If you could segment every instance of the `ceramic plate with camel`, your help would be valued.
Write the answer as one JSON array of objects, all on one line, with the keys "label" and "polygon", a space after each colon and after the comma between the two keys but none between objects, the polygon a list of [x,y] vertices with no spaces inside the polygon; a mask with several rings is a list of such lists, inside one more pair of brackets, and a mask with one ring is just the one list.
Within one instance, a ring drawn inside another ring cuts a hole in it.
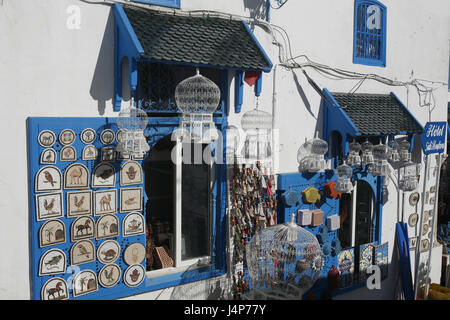
[{"label": "ceramic plate with camel", "polygon": [[110,190],[96,191],[94,194],[94,215],[98,216],[101,215],[108,213],[115,213],[117,210],[117,189],[114,189]]},{"label": "ceramic plate with camel", "polygon": [[82,164],[78,163],[74,163],[67,167],[64,174],[64,189],[84,189],[89,188],[89,172],[86,166]]}]

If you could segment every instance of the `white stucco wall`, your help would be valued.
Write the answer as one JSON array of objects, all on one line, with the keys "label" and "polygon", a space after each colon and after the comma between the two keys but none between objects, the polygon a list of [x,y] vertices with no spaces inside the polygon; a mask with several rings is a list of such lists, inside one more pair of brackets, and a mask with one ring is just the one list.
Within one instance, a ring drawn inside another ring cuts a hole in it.
[{"label": "white stucco wall", "polygon": [[[113,95],[113,15],[108,5],[92,4],[76,0],[3,0],[0,11],[0,104],[3,115],[0,119],[0,135],[3,139],[3,156],[0,161],[0,206],[4,220],[0,225],[0,299],[30,299],[28,231],[28,191],[26,118],[30,116],[114,116],[111,100]],[[387,67],[383,68],[352,64],[353,44],[353,0],[295,1],[291,0],[281,10],[271,10],[271,22],[284,28],[289,35],[293,56],[305,54],[313,61],[357,72],[374,73],[392,79],[406,81],[415,78],[448,82],[449,30],[449,4],[447,0],[382,0],[388,9],[387,54]],[[277,68],[276,84],[277,102],[276,117],[280,135],[279,173],[295,172],[297,168],[296,154],[300,144],[314,135],[315,130],[321,130],[320,97],[308,84],[300,71]],[[447,120],[448,87],[437,83],[433,84],[436,104],[430,119],[427,109],[418,107],[418,95],[411,87],[409,94],[404,87],[391,87],[372,81],[365,81],[357,92],[386,93],[394,91],[423,125],[429,120]],[[181,0],[183,10],[212,10],[247,16],[260,16],[261,0],[235,0],[225,1],[195,0],[189,1]],[[389,252],[392,257],[397,204],[395,188],[390,185],[390,201],[384,206],[382,242],[390,241]],[[229,123],[239,126],[242,114],[255,106],[253,88],[245,87],[244,105],[240,114],[234,114],[234,80],[231,81]],[[306,69],[308,73],[319,85],[333,91],[349,92],[357,81],[337,81],[326,79],[311,69]],[[273,72],[264,75],[260,108],[272,114]],[[261,28],[255,26],[255,34],[274,63],[278,62],[278,48],[272,44],[272,38]],[[67,21],[70,16],[67,10],[73,4],[81,9],[80,29],[67,29]],[[170,297],[170,289],[139,296],[144,299]],[[389,297],[389,290],[385,290],[376,297],[383,298]],[[299,80],[296,85],[293,72]]]}]

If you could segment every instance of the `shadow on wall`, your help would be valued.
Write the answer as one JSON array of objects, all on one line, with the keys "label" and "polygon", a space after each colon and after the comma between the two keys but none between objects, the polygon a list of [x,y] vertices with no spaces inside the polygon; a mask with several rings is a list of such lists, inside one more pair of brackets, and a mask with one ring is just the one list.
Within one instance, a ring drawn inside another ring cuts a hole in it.
[{"label": "shadow on wall", "polygon": [[[221,277],[219,278],[210,278],[205,280],[201,280],[177,286],[173,289],[170,300],[230,300],[230,294],[231,284],[228,277]],[[183,273],[181,283],[186,282],[193,277],[198,276],[197,266],[196,264],[189,267],[189,269]]]},{"label": "shadow on wall", "polygon": [[104,33],[95,69],[90,89],[90,94],[93,99],[97,101],[98,105],[98,111],[99,115],[104,115],[106,108],[106,102],[111,100],[110,108],[113,108],[114,84],[114,18],[113,11],[110,10]]},{"label": "shadow on wall", "polygon": [[264,20],[266,19],[266,0],[244,0],[244,5],[245,9],[249,11],[251,19],[252,18]]}]

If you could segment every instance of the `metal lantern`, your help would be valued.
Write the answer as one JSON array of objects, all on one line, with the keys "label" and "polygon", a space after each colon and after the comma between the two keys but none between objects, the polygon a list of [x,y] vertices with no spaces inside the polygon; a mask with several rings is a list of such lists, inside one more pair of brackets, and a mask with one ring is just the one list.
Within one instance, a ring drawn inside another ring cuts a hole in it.
[{"label": "metal lantern", "polygon": [[361,149],[361,144],[360,144],[354,140],[353,142],[349,144],[349,153],[346,160],[346,163],[351,166],[360,166],[361,164],[361,157],[359,153],[360,153]]},{"label": "metal lantern", "polygon": [[326,163],[324,157],[328,150],[328,143],[322,139],[318,138],[318,134],[317,132],[315,138],[306,141],[299,149],[297,155],[297,159],[299,163],[299,170],[302,172],[323,172],[326,167]]},{"label": "metal lantern", "polygon": [[180,82],[175,89],[175,99],[177,106],[182,112],[181,134],[184,139],[207,143],[217,138],[215,134],[215,126],[213,122],[213,114],[220,102],[220,89],[214,82],[200,74],[198,67],[195,75]]},{"label": "metal lantern", "polygon": [[373,164],[374,160],[372,150],[373,152],[373,144],[367,140],[361,145],[362,155],[362,164],[366,166],[371,165]]},{"label": "metal lantern", "polygon": [[421,164],[415,164],[410,161],[402,167],[400,168],[399,172],[400,176],[399,181],[399,189],[403,191],[413,191],[417,189],[418,185],[419,177],[421,168]]},{"label": "metal lantern", "polygon": [[150,148],[144,135],[144,131],[148,123],[148,117],[146,112],[131,105],[130,107],[120,112],[117,122],[118,126],[120,129],[120,139],[118,136],[118,144],[115,150],[125,156],[143,157]]},{"label": "metal lantern", "polygon": [[247,112],[242,116],[241,125],[246,134],[246,138],[243,150],[246,158],[257,159],[263,159],[268,157],[272,154],[271,143],[272,115],[264,111],[258,109],[258,101],[256,107],[256,108]]},{"label": "metal lantern", "polygon": [[344,163],[337,167],[336,172],[338,179],[336,183],[335,190],[339,193],[349,193],[353,190],[353,186],[351,180],[351,179],[353,172],[352,167]]},{"label": "metal lantern", "polygon": [[248,244],[246,249],[247,255],[247,262],[252,290],[250,299],[301,299],[303,294],[310,289],[318,278],[323,265],[324,260],[320,245],[316,237],[311,233],[296,224],[294,214],[292,214],[290,222],[273,226],[263,229],[256,233]]},{"label": "metal lantern", "polygon": [[373,147],[373,152],[372,150],[374,160],[372,174],[375,176],[385,176],[390,173],[389,172],[389,168],[387,160],[389,156],[389,146],[385,145],[380,142],[381,143]]}]

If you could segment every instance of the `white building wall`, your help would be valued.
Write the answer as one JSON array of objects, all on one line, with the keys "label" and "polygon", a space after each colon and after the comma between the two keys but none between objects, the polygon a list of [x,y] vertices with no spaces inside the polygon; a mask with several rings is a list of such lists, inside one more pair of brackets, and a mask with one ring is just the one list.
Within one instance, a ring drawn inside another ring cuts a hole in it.
[{"label": "white building wall", "polygon": [[[0,120],[0,135],[3,139],[3,156],[0,161],[0,206],[4,219],[0,226],[0,299],[30,299],[28,231],[28,191],[26,118],[32,116],[117,116],[112,110],[113,84],[113,14],[108,5],[94,4],[76,0],[4,0],[0,7],[0,104],[4,113]],[[292,55],[307,55],[311,60],[334,67],[364,73],[373,73],[395,80],[407,81],[416,78],[433,81],[436,106],[430,115],[427,108],[418,106],[418,95],[414,88],[391,87],[367,79],[357,92],[383,93],[394,91],[423,126],[428,121],[447,120],[448,87],[438,82],[448,82],[449,28],[449,2],[445,0],[382,0],[388,9],[387,36],[387,68],[371,67],[353,64],[353,22],[354,0],[287,1],[281,9],[271,11],[271,22],[285,29],[290,39]],[[306,138],[311,138],[316,130],[321,131],[320,97],[308,84],[300,70],[288,70],[277,66],[275,83],[277,98],[275,115],[280,137],[278,173],[297,172],[297,150]],[[207,0],[181,0],[183,10],[211,10],[246,16],[260,16],[262,1],[250,0],[211,1]],[[382,242],[389,241],[390,258],[393,252],[394,231],[397,220],[396,192],[392,184],[389,188],[390,200],[383,208],[383,227]],[[239,126],[242,114],[255,107],[253,88],[245,87],[244,105],[240,114],[234,114],[234,80],[230,86],[230,123]],[[357,81],[329,80],[308,67],[307,73],[322,87],[334,91],[347,92],[353,88]],[[272,72],[264,75],[260,106],[262,110],[272,113],[273,76]],[[276,66],[278,62],[278,48],[272,44],[272,37],[259,27],[255,27],[255,34]],[[73,4],[80,8],[80,29],[71,29],[66,25],[75,12],[68,10]],[[139,296],[152,299],[170,296],[169,289]],[[377,294],[378,299],[390,297],[391,290],[386,289]],[[390,273],[389,281],[397,278]],[[304,58],[299,58],[297,62],[305,62]],[[440,267],[437,261],[432,267]],[[393,287],[391,282],[386,287]]]}]

